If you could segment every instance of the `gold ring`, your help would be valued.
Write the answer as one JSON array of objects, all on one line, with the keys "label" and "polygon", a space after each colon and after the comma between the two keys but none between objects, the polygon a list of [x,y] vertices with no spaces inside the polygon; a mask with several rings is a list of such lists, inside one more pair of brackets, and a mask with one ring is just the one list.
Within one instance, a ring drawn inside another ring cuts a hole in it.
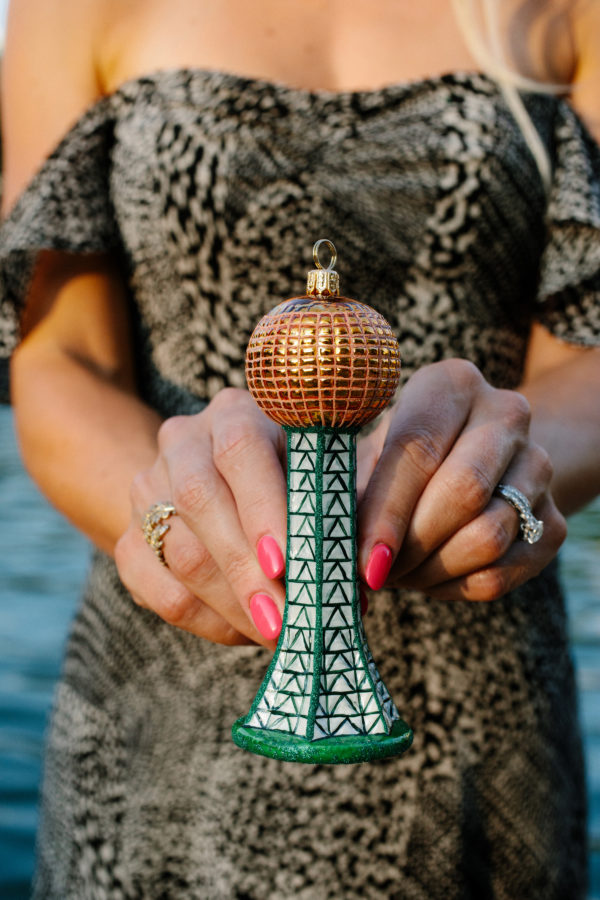
[{"label": "gold ring", "polygon": [[167,566],[163,551],[164,536],[171,526],[165,522],[170,516],[176,514],[175,508],[171,503],[161,502],[152,505],[145,514],[142,527],[145,540],[154,551],[158,559],[163,565]]}]

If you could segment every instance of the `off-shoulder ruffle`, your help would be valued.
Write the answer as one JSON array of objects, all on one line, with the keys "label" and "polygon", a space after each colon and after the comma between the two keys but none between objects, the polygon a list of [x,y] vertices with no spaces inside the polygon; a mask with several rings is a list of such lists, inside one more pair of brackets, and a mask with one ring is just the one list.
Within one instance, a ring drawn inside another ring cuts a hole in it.
[{"label": "off-shoulder ruffle", "polygon": [[58,250],[76,253],[90,253],[108,250],[120,244],[112,207],[109,180],[113,127],[110,98],[103,98],[87,110],[66,134],[23,192],[0,229],[0,400],[5,403],[8,398],[8,364],[11,354],[19,342],[19,321],[37,255],[41,250]]},{"label": "off-shoulder ruffle", "polygon": [[547,236],[541,263],[536,318],[559,338],[584,345],[595,346],[600,344],[600,147],[589,134],[576,114],[565,101],[557,104],[554,134],[554,171],[546,218]]}]

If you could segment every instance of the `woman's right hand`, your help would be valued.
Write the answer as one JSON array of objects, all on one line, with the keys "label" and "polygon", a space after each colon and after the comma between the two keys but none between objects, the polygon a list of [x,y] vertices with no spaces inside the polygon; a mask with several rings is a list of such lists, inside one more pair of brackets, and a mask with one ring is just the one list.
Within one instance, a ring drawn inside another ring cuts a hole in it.
[{"label": "woman's right hand", "polygon": [[[153,466],[137,474],[131,489],[132,514],[129,526],[115,547],[115,558],[122,581],[140,606],[151,609],[167,622],[209,640],[227,645],[257,643],[273,649],[280,630],[285,596],[282,581],[286,535],[286,484],[282,461],[285,451],[284,432],[261,412],[247,391],[230,388],[221,391],[200,414],[167,419],[159,430],[159,454]],[[142,534],[142,524],[146,511],[157,502],[172,502],[178,514],[169,517],[163,548],[167,566],[162,566]]]}]

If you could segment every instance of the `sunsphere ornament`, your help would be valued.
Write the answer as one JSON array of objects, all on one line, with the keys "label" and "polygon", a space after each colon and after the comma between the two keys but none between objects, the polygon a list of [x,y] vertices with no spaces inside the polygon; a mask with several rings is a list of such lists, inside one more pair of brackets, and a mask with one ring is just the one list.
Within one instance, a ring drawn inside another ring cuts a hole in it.
[{"label": "sunsphere ornament", "polygon": [[[373,662],[362,623],[357,576],[356,525],[356,433],[389,403],[400,381],[400,356],[397,342],[387,321],[370,306],[339,295],[339,279],[334,267],[337,256],[333,242],[321,239],[312,248],[316,269],[309,272],[306,295],[282,302],[261,319],[251,337],[246,354],[246,376],[250,392],[264,412],[287,431],[288,525],[286,563],[286,601],[282,629],[274,657],[248,714],[234,722],[232,733],[235,743],[244,748],[272,758],[309,763],[352,763],[398,755],[411,746],[412,731],[401,718]],[[319,261],[319,249],[325,243],[332,256],[326,269]]]}]

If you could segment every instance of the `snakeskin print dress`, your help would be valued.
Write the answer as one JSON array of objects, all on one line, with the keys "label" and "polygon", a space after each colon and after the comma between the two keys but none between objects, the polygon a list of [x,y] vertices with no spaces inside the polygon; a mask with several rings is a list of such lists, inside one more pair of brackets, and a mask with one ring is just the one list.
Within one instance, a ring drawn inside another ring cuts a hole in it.
[{"label": "snakeskin print dress", "polygon": [[[336,243],[345,287],[388,317],[401,343],[404,379],[422,365],[453,356],[471,359],[493,385],[511,388],[519,383],[530,322],[537,319],[562,340],[590,346],[600,343],[600,150],[564,100],[530,95],[525,101],[553,162],[553,181],[547,197],[532,158],[495,83],[483,74],[455,74],[373,91],[319,94],[204,70],[168,70],[127,82],[82,115],[24,192],[1,232],[2,348],[6,357],[18,339],[17,317],[38,248],[117,253],[128,281],[141,393],[163,416],[197,411],[224,386],[244,386],[243,357],[249,335],[258,318],[282,299],[301,292],[314,240],[325,235]],[[269,661],[264,649],[219,647],[169,626],[131,601],[111,561],[98,552],[70,636],[48,740],[35,896],[60,900],[197,900],[325,900],[331,898],[577,900],[585,895],[585,797],[572,668],[566,642],[564,609],[554,565],[512,594],[492,604],[435,602],[416,592],[380,592],[365,621],[372,653],[402,715],[415,730],[414,747],[402,758],[355,766],[301,766],[257,757],[236,748],[230,738],[231,723],[248,710]]]}]

